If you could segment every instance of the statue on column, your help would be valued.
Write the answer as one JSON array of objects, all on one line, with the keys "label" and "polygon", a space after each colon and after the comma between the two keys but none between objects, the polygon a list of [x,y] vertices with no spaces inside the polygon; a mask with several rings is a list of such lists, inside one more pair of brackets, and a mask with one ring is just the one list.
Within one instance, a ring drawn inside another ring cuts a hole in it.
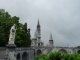
[{"label": "statue on column", "polygon": [[11,27],[10,31],[10,35],[8,44],[14,44],[15,37],[16,31],[16,25],[15,24]]}]

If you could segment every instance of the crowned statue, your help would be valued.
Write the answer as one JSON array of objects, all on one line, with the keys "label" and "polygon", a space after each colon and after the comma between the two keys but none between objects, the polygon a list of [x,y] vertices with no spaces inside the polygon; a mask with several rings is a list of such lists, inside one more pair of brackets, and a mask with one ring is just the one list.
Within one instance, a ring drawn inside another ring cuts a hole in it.
[{"label": "crowned statue", "polygon": [[16,25],[15,24],[11,27],[10,32],[9,40],[8,44],[14,44],[15,37],[16,31]]}]

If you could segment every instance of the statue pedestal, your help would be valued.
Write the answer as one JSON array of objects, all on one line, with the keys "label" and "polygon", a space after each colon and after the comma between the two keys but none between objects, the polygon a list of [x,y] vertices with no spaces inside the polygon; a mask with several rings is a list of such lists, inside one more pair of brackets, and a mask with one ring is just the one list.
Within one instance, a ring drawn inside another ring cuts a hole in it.
[{"label": "statue pedestal", "polygon": [[9,48],[15,48],[17,46],[14,44],[7,44],[6,47]]},{"label": "statue pedestal", "polygon": [[11,52],[13,53],[13,56],[15,51],[16,45],[14,44],[7,44],[6,47],[6,55],[4,59],[6,60],[8,57],[8,53]]},{"label": "statue pedestal", "polygon": [[14,54],[16,46],[15,44],[7,44],[6,47],[6,54],[7,56],[9,52],[12,52]]}]

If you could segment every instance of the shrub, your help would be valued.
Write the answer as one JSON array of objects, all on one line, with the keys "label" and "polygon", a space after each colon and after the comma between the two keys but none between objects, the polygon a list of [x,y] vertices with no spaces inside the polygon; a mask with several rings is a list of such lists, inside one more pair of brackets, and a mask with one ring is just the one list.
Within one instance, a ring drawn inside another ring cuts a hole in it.
[{"label": "shrub", "polygon": [[35,59],[33,60],[80,60],[80,54],[77,53],[73,54],[64,54],[60,52],[52,52],[48,55],[45,55],[43,54],[39,56],[35,57]]}]

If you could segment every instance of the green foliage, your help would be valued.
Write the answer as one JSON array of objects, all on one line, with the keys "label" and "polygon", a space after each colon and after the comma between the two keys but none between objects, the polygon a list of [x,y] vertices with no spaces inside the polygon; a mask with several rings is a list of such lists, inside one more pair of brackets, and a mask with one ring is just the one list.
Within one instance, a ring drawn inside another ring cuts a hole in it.
[{"label": "green foliage", "polygon": [[26,47],[27,45],[27,37],[26,39],[27,35],[26,35],[24,30],[18,28],[16,32],[15,44],[19,47]]},{"label": "green foliage", "polygon": [[80,46],[75,47],[78,48],[80,48]]},{"label": "green foliage", "polygon": [[[11,26],[15,23],[16,24],[14,20],[11,18],[15,18],[10,16],[12,15],[10,15],[7,11],[6,13],[4,9],[0,9],[0,46],[5,46],[7,44],[9,37],[9,31]],[[14,17],[17,18],[19,17]],[[17,23],[18,23],[18,22],[17,21]]]},{"label": "green foliage", "polygon": [[57,52],[53,53],[50,53],[49,58],[51,60],[61,60],[62,58],[62,56],[60,52],[57,53]]},{"label": "green foliage", "polygon": [[[17,27],[17,31],[16,31],[16,38],[15,38],[15,43],[18,47],[29,47],[31,43],[31,39],[30,39],[30,31],[28,31],[28,29],[27,29],[27,23],[25,23],[24,25],[22,23],[19,23],[19,17],[14,16],[13,17],[7,12],[4,9],[0,9],[0,46],[6,46],[6,44],[8,44],[8,40],[9,40],[10,29],[13,24],[16,24]],[[25,26],[25,27],[24,26]],[[23,27],[24,27],[24,28]],[[29,41],[29,42],[28,41]]]},{"label": "green foliage", "polygon": [[43,54],[41,55],[40,55],[34,58],[36,59],[33,60],[48,60],[48,56]]},{"label": "green foliage", "polygon": [[30,47],[31,43],[31,38],[30,40],[31,36],[30,33],[30,29],[27,29],[27,23],[25,23],[22,28],[25,32],[27,34],[26,39],[27,37],[27,44],[28,42],[27,46]]},{"label": "green foliage", "polygon": [[65,54],[58,52],[53,52],[48,55],[42,55],[35,57],[35,59],[33,60],[80,60],[80,54],[77,53],[73,54]]}]

